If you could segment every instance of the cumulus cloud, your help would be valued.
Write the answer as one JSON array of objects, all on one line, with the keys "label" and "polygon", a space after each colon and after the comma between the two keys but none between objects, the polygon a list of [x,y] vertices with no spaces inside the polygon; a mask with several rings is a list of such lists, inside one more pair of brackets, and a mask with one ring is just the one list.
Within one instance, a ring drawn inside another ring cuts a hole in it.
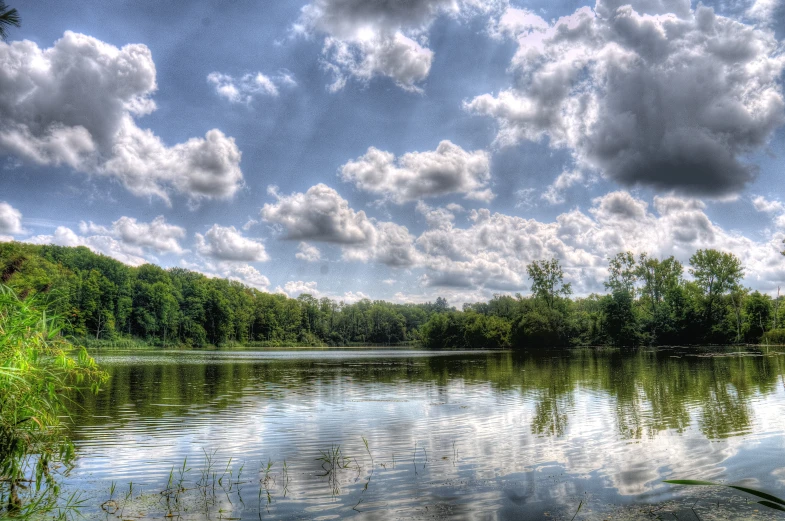
[{"label": "cumulus cloud", "polygon": [[151,223],[138,222],[136,218],[124,216],[112,223],[110,227],[95,224],[91,221],[87,222],[82,221],[79,226],[80,232],[84,234],[93,233],[113,237],[130,246],[148,247],[158,252],[168,252],[180,254],[184,252],[178,241],[185,236],[185,229],[176,225],[168,224],[163,216],[158,216]]},{"label": "cumulus cloud", "polygon": [[320,250],[316,247],[309,244],[305,242],[301,242],[298,246],[298,252],[294,255],[298,259],[304,260],[308,262],[316,262],[321,260],[321,254]]},{"label": "cumulus cloud", "polygon": [[16,209],[6,202],[0,202],[0,234],[16,235],[24,232],[21,223],[22,219],[22,215],[20,211]]},{"label": "cumulus cloud", "polygon": [[424,216],[426,222],[429,228],[441,228],[449,226],[455,219],[454,213],[449,209],[440,207],[436,208],[429,206],[421,201],[416,206],[416,211]]},{"label": "cumulus cloud", "polygon": [[546,200],[551,204],[559,204],[564,202],[564,198],[563,193],[569,188],[576,184],[585,182],[587,179],[585,173],[580,170],[574,170],[570,171],[565,171],[560,174],[552,184],[547,187],[546,191],[541,194],[541,198]]},{"label": "cumulus cloud", "polygon": [[234,280],[263,291],[267,292],[271,283],[268,278],[260,273],[256,268],[248,264],[233,264],[226,267],[221,271],[221,275],[230,280]]},{"label": "cumulus cloud", "polygon": [[751,200],[755,209],[760,212],[771,213],[777,213],[785,211],[785,206],[782,202],[775,200],[771,200],[767,199],[763,196],[758,195]]},{"label": "cumulus cloud", "polygon": [[86,246],[95,252],[109,256],[130,265],[137,266],[157,259],[153,253],[167,253],[182,254],[186,252],[178,241],[185,236],[185,230],[178,226],[167,223],[163,216],[156,217],[151,223],[140,222],[135,218],[123,216],[108,226],[100,225],[93,222],[79,222],[79,234],[67,227],[59,226],[52,235],[38,235],[27,238],[26,242],[41,244],[53,244],[63,246]]},{"label": "cumulus cloud", "polygon": [[245,237],[233,226],[225,227],[215,224],[203,235],[199,233],[195,233],[196,249],[201,255],[224,261],[262,262],[267,261],[269,257],[263,244],[256,240]]},{"label": "cumulus cloud", "polygon": [[333,76],[333,82],[329,87],[333,92],[342,89],[350,77],[366,82],[377,76],[389,77],[400,87],[406,90],[420,92],[418,84],[428,77],[433,58],[433,52],[425,46],[425,33],[432,22],[441,15],[460,17],[497,8],[497,2],[487,2],[476,0],[418,0],[403,2],[370,2],[362,0],[314,0],[302,9],[295,31],[309,36],[316,34],[324,35],[323,59],[325,67]]},{"label": "cumulus cloud", "polygon": [[348,291],[341,295],[340,294],[326,293],[321,291],[317,288],[318,284],[314,281],[304,282],[306,281],[288,281],[282,286],[276,287],[276,292],[284,294],[290,297],[295,298],[303,294],[308,294],[315,298],[321,298],[326,297],[347,304],[352,304],[364,299],[370,299],[370,297],[361,291]]},{"label": "cumulus cloud", "polygon": [[341,176],[344,181],[351,182],[359,189],[379,194],[397,203],[401,203],[424,198],[456,193],[464,194],[465,198],[489,201],[494,197],[488,186],[490,179],[490,161],[488,153],[482,150],[468,152],[448,140],[441,141],[435,151],[413,152],[405,154],[396,159],[392,153],[370,147],[365,155],[348,162],[341,167]]},{"label": "cumulus cloud", "polygon": [[276,287],[276,292],[284,294],[290,297],[296,297],[302,294],[309,294],[317,298],[321,297],[321,293],[317,288],[317,281],[312,281],[308,282],[302,281],[287,281],[282,288],[281,286]]},{"label": "cumulus cloud", "polygon": [[774,16],[780,7],[780,0],[754,0],[752,4],[748,9],[746,15],[760,22],[765,25],[771,24],[774,20]]},{"label": "cumulus cloud", "polygon": [[97,235],[87,236],[79,235],[68,227],[58,226],[53,235],[37,235],[24,240],[34,244],[52,244],[62,246],[84,246],[97,253],[111,257],[131,266],[138,266],[148,262],[144,255],[144,250],[141,246],[125,243],[108,235]]},{"label": "cumulus cloud", "polygon": [[286,239],[333,243],[341,245],[344,259],[366,262],[375,261],[397,267],[408,266],[415,262],[416,253],[413,246],[413,238],[406,227],[390,222],[380,222],[367,217],[364,211],[356,211],[332,188],[322,183],[309,188],[305,193],[294,193],[289,196],[278,194],[275,188],[267,190],[278,200],[274,204],[266,203],[260,213],[263,220],[278,225],[282,230]]},{"label": "cumulus cloud", "polygon": [[372,224],[363,211],[357,212],[350,208],[348,202],[329,186],[320,183],[310,188],[304,193],[294,193],[288,196],[279,194],[273,186],[267,191],[276,198],[277,202],[273,204],[267,203],[262,207],[261,216],[265,221],[275,223],[283,227],[287,239],[295,239],[312,240],[342,244],[355,244],[368,242],[374,233]]},{"label": "cumulus cloud", "polygon": [[734,252],[746,266],[746,282],[761,290],[772,290],[785,276],[785,270],[779,253],[785,233],[779,231],[770,233],[760,242],[724,229],[713,222],[705,212],[705,204],[699,200],[673,196],[655,196],[651,205],[625,191],[616,191],[594,199],[587,213],[576,210],[560,214],[554,222],[544,222],[496,213],[483,209],[471,212],[469,228],[460,228],[448,221],[444,226],[427,230],[415,241],[421,252],[420,260],[425,272],[420,281],[427,286],[446,286],[468,291],[478,288],[507,291],[522,291],[528,286],[526,267],[532,260],[558,258],[579,295],[602,290],[602,282],[607,275],[607,259],[621,251],[645,252],[658,257],[674,256],[685,263],[698,248],[712,248]]},{"label": "cumulus cloud", "polygon": [[769,200],[762,196],[757,196],[752,199],[753,206],[757,211],[769,214],[772,218],[776,227],[783,229],[785,229],[785,204],[777,200]]},{"label": "cumulus cloud", "polygon": [[550,24],[536,19],[536,15],[509,7],[496,24],[496,33],[514,37],[519,45],[509,70],[516,76],[514,86],[497,94],[482,94],[464,104],[469,112],[494,117],[499,125],[497,142],[502,145],[546,139],[551,147],[570,150],[578,167],[596,171],[624,185],[644,185],[688,193],[721,196],[738,192],[755,177],[756,168],[745,161],[745,155],[762,147],[785,120],[781,75],[785,66],[785,55],[773,34],[716,14],[713,9],[700,4],[692,11],[688,0],[671,1],[657,0],[620,1],[599,0],[593,10],[586,6]]},{"label": "cumulus cloud", "polygon": [[216,93],[232,103],[250,103],[257,96],[264,96],[277,97],[279,93],[279,86],[293,86],[297,83],[289,72],[282,72],[272,78],[260,72],[250,73],[236,77],[224,73],[212,72],[207,77],[207,81],[214,86]]},{"label": "cumulus cloud", "polygon": [[201,137],[169,147],[151,131],[137,126],[134,118],[153,112],[157,108],[151,96],[156,89],[156,70],[149,48],[138,43],[119,48],[88,36],[67,31],[52,47],[44,49],[29,41],[0,42],[0,151],[41,165],[64,165],[81,172],[103,176],[116,180],[132,193],[139,196],[157,196],[168,202],[171,192],[182,194],[192,199],[230,197],[242,186],[241,154],[233,139],[214,128]]}]

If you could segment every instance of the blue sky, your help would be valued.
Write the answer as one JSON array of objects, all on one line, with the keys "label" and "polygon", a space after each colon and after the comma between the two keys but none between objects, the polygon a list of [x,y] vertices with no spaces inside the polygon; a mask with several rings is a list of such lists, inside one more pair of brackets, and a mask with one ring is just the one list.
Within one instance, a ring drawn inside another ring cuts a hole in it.
[{"label": "blue sky", "polygon": [[0,47],[0,238],[43,243],[83,245],[131,264],[150,262],[233,278],[267,291],[304,292],[350,301],[364,296],[399,301],[429,301],[441,294],[457,305],[503,292],[527,292],[526,263],[542,258],[559,257],[578,295],[601,290],[608,256],[626,250],[687,260],[696,249],[711,247],[736,253],[747,266],[745,284],[771,293],[785,277],[785,258],[779,254],[785,234],[783,159],[785,152],[785,5],[779,0],[732,1],[698,4],[682,0],[571,2],[521,2],[465,0],[236,2],[41,2],[16,4],[23,22]]}]

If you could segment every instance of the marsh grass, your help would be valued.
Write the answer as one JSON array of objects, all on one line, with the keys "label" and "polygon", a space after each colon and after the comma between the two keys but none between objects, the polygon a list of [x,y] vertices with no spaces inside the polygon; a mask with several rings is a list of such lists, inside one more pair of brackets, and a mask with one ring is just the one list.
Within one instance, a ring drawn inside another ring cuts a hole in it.
[{"label": "marsh grass", "polygon": [[69,420],[69,409],[77,404],[69,397],[88,390],[96,392],[108,376],[100,370],[84,348],[77,349],[61,336],[63,321],[58,317],[48,313],[44,304],[35,298],[21,299],[8,287],[0,285],[0,518],[40,516],[51,512],[55,517],[70,516],[84,504],[79,495],[62,498],[59,481],[62,472],[67,472],[74,458],[74,448],[62,425]]}]

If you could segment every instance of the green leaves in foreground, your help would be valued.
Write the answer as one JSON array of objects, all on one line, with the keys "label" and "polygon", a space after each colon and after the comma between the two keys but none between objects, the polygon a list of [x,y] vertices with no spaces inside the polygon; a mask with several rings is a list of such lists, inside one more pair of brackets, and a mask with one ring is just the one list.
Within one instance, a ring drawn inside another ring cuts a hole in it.
[{"label": "green leaves in foreground", "polygon": [[746,487],[734,485],[729,485],[707,481],[693,480],[664,480],[665,483],[677,485],[698,486],[720,486],[735,489],[763,499],[763,501],[756,502],[769,508],[785,512],[785,500],[764,492],[754,489]]}]

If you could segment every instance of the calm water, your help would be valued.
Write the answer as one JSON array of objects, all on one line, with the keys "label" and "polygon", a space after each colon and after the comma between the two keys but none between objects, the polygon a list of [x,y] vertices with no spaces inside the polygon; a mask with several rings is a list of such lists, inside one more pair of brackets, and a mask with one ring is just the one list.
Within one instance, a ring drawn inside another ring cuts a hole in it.
[{"label": "calm water", "polygon": [[[90,506],[85,513],[112,519],[162,518],[167,514],[188,519],[339,519],[570,519],[581,504],[577,519],[661,519],[777,517],[735,491],[677,487],[661,483],[668,478],[708,479],[747,484],[785,496],[785,356],[761,353],[746,355],[664,349],[629,353],[584,350],[536,355],[506,352],[342,351],[115,351],[98,353],[96,359],[112,376],[100,395],[81,398],[84,407],[74,415],[73,435],[80,459],[67,477],[68,488],[83,490]],[[116,512],[108,516],[96,507],[109,498],[111,481],[118,485],[105,509]]]}]

